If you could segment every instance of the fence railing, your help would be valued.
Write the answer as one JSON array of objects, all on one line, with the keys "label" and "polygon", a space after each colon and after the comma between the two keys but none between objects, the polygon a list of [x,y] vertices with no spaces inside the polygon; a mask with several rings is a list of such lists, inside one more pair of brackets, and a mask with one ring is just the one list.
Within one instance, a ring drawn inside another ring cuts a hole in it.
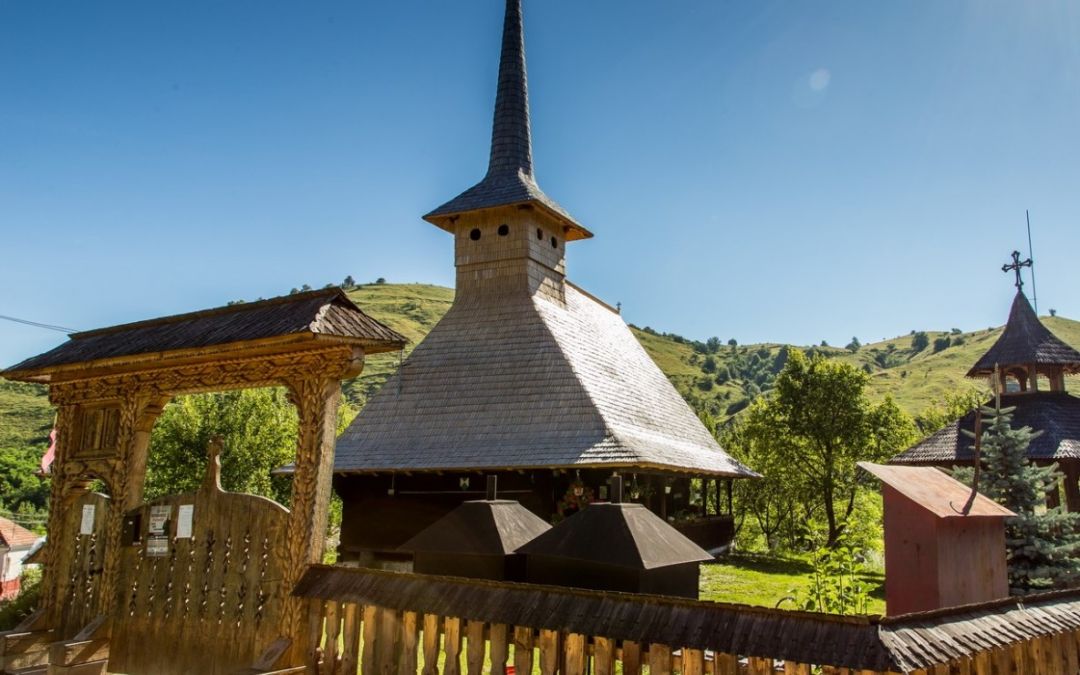
[{"label": "fence railing", "polygon": [[311,567],[296,589],[296,594],[312,599],[311,629],[326,636],[317,652],[309,655],[311,672],[329,675],[380,674],[504,675],[510,666],[516,675],[669,675],[772,675],[776,673],[865,675],[890,673],[1007,675],[1080,674],[1080,591],[1055,593],[901,617],[845,617],[666,598],[345,568]]}]

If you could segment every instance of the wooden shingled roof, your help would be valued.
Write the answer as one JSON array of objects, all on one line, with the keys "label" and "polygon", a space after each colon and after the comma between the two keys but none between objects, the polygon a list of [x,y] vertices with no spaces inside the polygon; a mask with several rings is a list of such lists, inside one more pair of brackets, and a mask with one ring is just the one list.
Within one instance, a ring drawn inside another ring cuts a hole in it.
[{"label": "wooden shingled roof", "polygon": [[510,500],[471,500],[463,503],[428,527],[421,531],[399,548],[403,551],[476,555],[508,555],[514,552],[521,546],[549,530],[551,526],[516,501]]},{"label": "wooden shingled roof", "polygon": [[[1080,399],[1067,393],[1042,391],[1023,394],[1004,395],[1001,399],[1002,407],[1015,407],[1011,422],[1014,428],[1027,427],[1044,432],[1032,440],[1027,453],[1029,458],[1039,460],[1080,459]],[[962,431],[974,432],[976,413],[973,409],[958,420],[948,425],[890,460],[889,464],[936,464],[971,463],[974,457],[971,438]],[[984,405],[993,406],[993,400]]]},{"label": "wooden shingled roof", "polygon": [[294,591],[294,595],[475,620],[684,647],[873,671],[910,672],[1036,637],[1080,629],[1080,590],[1051,592],[896,617],[857,616],[853,617],[632,594],[328,566],[310,566]]},{"label": "wooden shingled roof", "polygon": [[518,552],[527,555],[555,557],[639,570],[647,570],[687,563],[712,561],[712,556],[640,503],[600,503],[590,505],[519,548]]},{"label": "wooden shingled roof", "polygon": [[0,548],[13,549],[30,549],[41,537],[38,535],[7,518],[0,517]]},{"label": "wooden shingled roof", "polygon": [[535,207],[563,225],[567,240],[583,239],[593,236],[561,206],[541,190],[534,177],[521,0],[507,0],[501,52],[488,172],[481,182],[424,216],[431,223],[452,231],[453,217],[461,213],[502,206],[527,204]]},{"label": "wooden shingled roof", "polygon": [[152,362],[156,364],[192,351],[226,351],[238,344],[290,342],[313,340],[345,342],[362,346],[368,354],[400,349],[406,342],[404,337],[365,314],[338,287],[177,315],[71,334],[69,341],[52,350],[26,360],[1,373],[5,378],[48,382],[57,373],[74,366],[84,367],[97,362]]},{"label": "wooden shingled roof", "polygon": [[655,469],[751,478],[757,474],[727,455],[638,342],[619,314],[567,283],[564,304],[542,295],[491,294],[456,303],[366,405],[337,443],[335,473],[587,467]]},{"label": "wooden shingled roof", "polygon": [[1038,318],[1027,298],[1022,291],[1018,291],[1014,299],[1004,331],[995,343],[967,373],[968,377],[985,377],[994,373],[995,367],[1005,367],[1015,365],[1060,366],[1066,373],[1073,374],[1080,373],[1080,353],[1054,335]]}]

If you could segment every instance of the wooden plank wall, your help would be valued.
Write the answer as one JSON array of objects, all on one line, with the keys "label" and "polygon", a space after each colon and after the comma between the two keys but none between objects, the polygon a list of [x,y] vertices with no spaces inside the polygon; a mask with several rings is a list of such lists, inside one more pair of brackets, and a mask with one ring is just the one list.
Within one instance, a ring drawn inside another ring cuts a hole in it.
[{"label": "wooden plank wall", "polygon": [[[317,675],[354,675],[358,673],[384,675],[506,675],[508,665],[519,675],[720,675],[812,675],[897,675],[892,671],[857,670],[827,663],[807,664],[766,657],[720,653],[663,644],[645,644],[521,626],[513,626],[330,601],[313,605],[312,628],[325,636],[308,665]],[[917,675],[1055,675],[1080,673],[1080,630],[1029,640],[925,669],[906,671]]]}]

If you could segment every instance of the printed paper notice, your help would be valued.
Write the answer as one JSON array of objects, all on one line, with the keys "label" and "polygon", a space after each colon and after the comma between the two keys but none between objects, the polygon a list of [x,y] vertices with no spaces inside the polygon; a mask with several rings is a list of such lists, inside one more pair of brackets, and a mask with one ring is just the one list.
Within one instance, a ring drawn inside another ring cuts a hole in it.
[{"label": "printed paper notice", "polygon": [[94,504],[83,505],[80,529],[80,535],[89,535],[93,534],[96,508]]},{"label": "printed paper notice", "polygon": [[168,537],[163,535],[152,535],[148,537],[144,554],[148,557],[164,557],[168,555],[169,549]]},{"label": "printed paper notice", "polygon": [[192,537],[194,504],[185,504],[179,506],[178,513],[178,520],[176,534],[177,539]]},{"label": "printed paper notice", "polygon": [[166,525],[171,515],[171,505],[156,505],[151,507],[148,533],[151,535],[160,535],[165,534]]}]

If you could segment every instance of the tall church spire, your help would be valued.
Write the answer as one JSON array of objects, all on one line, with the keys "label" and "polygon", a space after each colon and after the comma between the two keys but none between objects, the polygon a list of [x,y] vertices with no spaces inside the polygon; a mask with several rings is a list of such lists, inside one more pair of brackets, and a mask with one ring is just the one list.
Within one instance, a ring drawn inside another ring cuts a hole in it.
[{"label": "tall church spire", "polygon": [[581,225],[562,207],[540,189],[534,177],[523,28],[522,0],[506,0],[506,4],[488,172],[481,182],[424,216],[427,221],[452,232],[458,217],[466,213],[506,206],[528,205],[556,221],[563,231],[566,241],[592,237],[591,233]]},{"label": "tall church spire", "polygon": [[521,173],[529,178],[533,176],[530,122],[521,0],[507,0],[506,7],[493,127],[488,175]]}]

